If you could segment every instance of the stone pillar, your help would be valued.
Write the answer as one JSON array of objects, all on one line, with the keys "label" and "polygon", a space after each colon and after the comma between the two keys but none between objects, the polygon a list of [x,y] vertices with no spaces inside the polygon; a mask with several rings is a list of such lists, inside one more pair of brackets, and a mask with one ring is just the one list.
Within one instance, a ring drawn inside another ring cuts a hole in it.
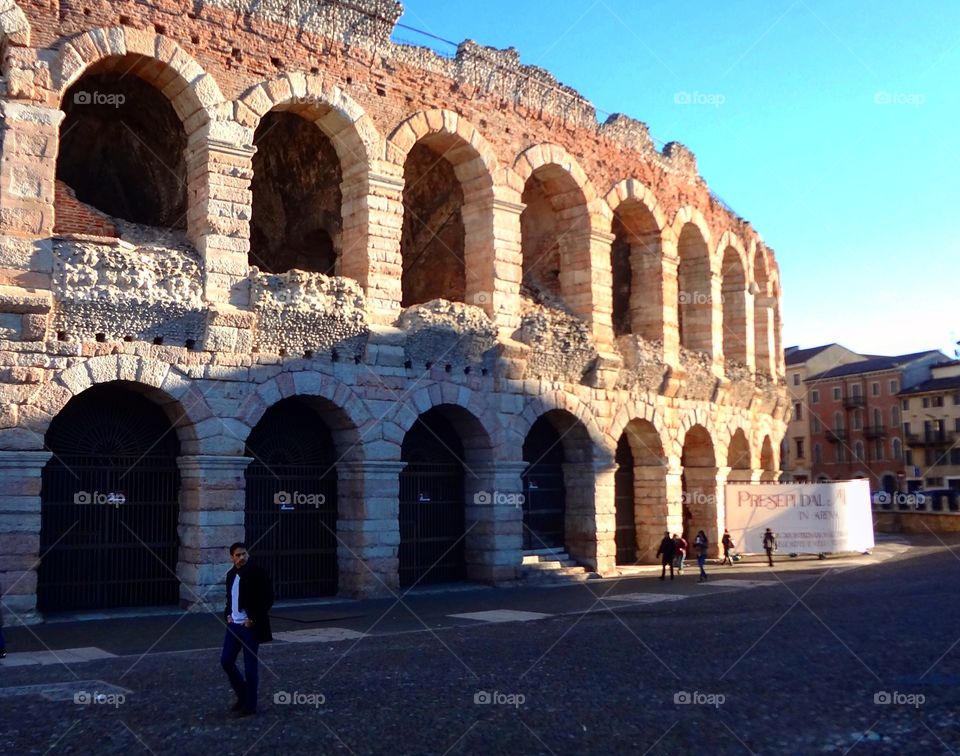
[{"label": "stone pillar", "polygon": [[3,593],[3,611],[5,624],[11,625],[39,623],[43,619],[37,611],[37,568],[40,562],[41,493],[41,472],[53,453],[46,451],[0,451],[0,490],[4,491],[0,499],[0,589]]},{"label": "stone pillar", "polygon": [[500,462],[493,464],[468,464],[465,489],[466,507],[466,551],[467,575],[470,580],[493,583],[515,580],[518,576],[522,557],[523,500],[521,475],[529,465],[525,462]]},{"label": "stone pillar", "polygon": [[755,298],[755,337],[756,371],[761,374],[772,376],[776,374],[776,359],[774,343],[774,330],[775,326],[773,308],[775,301],[773,297],[762,295]]},{"label": "stone pillar", "polygon": [[[671,462],[664,471],[664,484],[667,514],[666,529],[673,533],[683,534],[684,526],[683,517],[684,497],[682,477],[682,468],[677,460]],[[687,536],[689,541],[689,533]]]},{"label": "stone pillar", "polygon": [[[228,549],[232,543],[244,540],[245,524],[245,468],[254,460],[243,456],[192,455],[179,457],[177,461],[181,474],[179,524],[180,550],[176,573],[180,581],[180,603],[182,607],[197,611],[211,610],[219,613],[223,607],[223,580],[231,565]],[[250,545],[251,553],[255,555],[255,547]]]},{"label": "stone pillar", "polygon": [[[681,525],[679,514],[671,517],[667,488],[667,469],[663,466],[635,465],[633,469],[635,523],[637,536],[638,562],[656,562],[656,553],[664,532],[668,530],[672,533],[680,533]],[[679,475],[676,481],[679,485]]]},{"label": "stone pillar", "polygon": [[212,125],[191,134],[186,158],[188,175],[189,201],[187,220],[188,234],[204,261],[203,288],[205,301],[245,307],[249,304],[247,287],[243,284],[248,276],[250,223],[252,212],[252,160],[256,148],[210,138]]},{"label": "stone pillar", "polygon": [[663,358],[665,363],[676,371],[680,366],[679,352],[680,348],[679,319],[679,285],[678,274],[679,258],[665,255],[661,258],[663,287],[663,298],[664,304],[662,312],[663,326]]},{"label": "stone pillar", "polygon": [[683,470],[686,485],[683,500],[684,506],[690,513],[687,540],[692,543],[698,530],[704,530],[710,544],[708,555],[712,557],[719,553],[718,542],[722,529],[718,530],[721,521],[720,514],[722,494],[718,491],[718,471],[722,468],[710,467],[688,467]]},{"label": "stone pillar", "polygon": [[587,463],[567,463],[563,465],[566,494],[565,540],[569,554],[578,561],[589,566],[603,576],[616,573],[616,551],[615,480],[616,465],[611,458]]},{"label": "stone pillar", "polygon": [[368,191],[361,196],[349,187],[342,189],[344,200],[342,211],[344,222],[340,275],[354,279],[360,283],[366,293],[368,318],[375,324],[391,325],[399,315],[402,298],[401,276],[402,272],[402,260],[400,246],[403,218],[403,176],[371,174],[351,180],[364,182]]},{"label": "stone pillar", "polygon": [[395,595],[399,590],[399,475],[406,465],[402,461],[367,461],[362,463],[341,463],[338,467],[338,517],[337,530],[338,544],[339,594],[358,598],[371,598]]},{"label": "stone pillar", "polygon": [[520,324],[520,287],[522,276],[522,258],[520,216],[524,209],[523,204],[502,199],[494,199],[491,205],[478,204],[464,206],[464,224],[469,229],[492,223],[490,230],[490,245],[469,252],[466,261],[466,284],[465,299],[466,303],[482,307],[500,330],[514,331]]}]

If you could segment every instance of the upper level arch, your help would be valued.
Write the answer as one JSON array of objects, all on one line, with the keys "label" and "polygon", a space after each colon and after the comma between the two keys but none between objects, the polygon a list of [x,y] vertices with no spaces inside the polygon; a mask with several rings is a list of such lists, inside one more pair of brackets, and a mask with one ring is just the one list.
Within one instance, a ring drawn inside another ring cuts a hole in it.
[{"label": "upper level arch", "polygon": [[677,212],[670,227],[670,236],[675,246],[678,261],[677,276],[678,295],[676,305],[680,346],[688,350],[702,352],[714,357],[718,351],[716,303],[719,292],[714,290],[715,268],[715,256],[710,253],[714,248],[709,227],[700,211],[686,205]]}]

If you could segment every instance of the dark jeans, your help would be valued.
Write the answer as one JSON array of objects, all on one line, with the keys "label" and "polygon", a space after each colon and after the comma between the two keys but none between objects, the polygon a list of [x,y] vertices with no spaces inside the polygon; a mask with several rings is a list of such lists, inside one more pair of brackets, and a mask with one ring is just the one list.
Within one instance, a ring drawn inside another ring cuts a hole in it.
[{"label": "dark jeans", "polygon": [[697,557],[697,561],[701,576],[704,577],[706,576],[705,568],[706,556],[706,552],[700,552]]},{"label": "dark jeans", "polygon": [[0,651],[4,651],[6,646],[5,639],[3,633],[2,627],[0,627]]},{"label": "dark jeans", "polygon": [[[239,700],[245,709],[256,712],[259,675],[257,654],[259,643],[255,637],[252,629],[231,623],[227,625],[221,657],[221,663]],[[242,649],[244,658],[244,674],[242,677],[236,666],[236,660]]]},{"label": "dark jeans", "polygon": [[674,575],[673,555],[669,557],[665,555],[662,558],[662,572],[661,577],[665,576],[667,567],[669,566],[671,579]]},{"label": "dark jeans", "polygon": [[768,562],[771,567],[774,563],[772,558],[773,550],[772,548],[765,548],[766,553],[768,558]]}]

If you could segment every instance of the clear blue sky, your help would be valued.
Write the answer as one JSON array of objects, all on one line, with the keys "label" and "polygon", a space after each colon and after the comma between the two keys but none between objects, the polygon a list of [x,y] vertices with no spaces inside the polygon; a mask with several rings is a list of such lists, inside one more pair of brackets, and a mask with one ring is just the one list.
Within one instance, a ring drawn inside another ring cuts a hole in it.
[{"label": "clear blue sky", "polygon": [[[697,155],[699,170],[712,190],[750,222],[777,254],[784,291],[784,344],[807,347],[836,341],[861,352],[892,354],[937,347],[949,351],[960,336],[958,285],[960,257],[960,1],[729,0],[725,2],[646,0],[402,0],[406,11],[400,22],[456,42],[465,38],[496,47],[517,47],[523,62],[544,67],[597,106],[599,119],[620,111],[647,123],[656,140],[684,142]],[[677,105],[676,93],[722,96],[722,105]],[[452,52],[449,47],[398,28],[394,38]]]}]

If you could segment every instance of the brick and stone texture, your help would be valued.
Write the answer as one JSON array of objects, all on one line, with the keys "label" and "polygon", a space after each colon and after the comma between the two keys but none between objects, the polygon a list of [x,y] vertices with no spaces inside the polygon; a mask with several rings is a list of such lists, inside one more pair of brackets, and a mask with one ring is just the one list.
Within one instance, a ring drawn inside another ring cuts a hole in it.
[{"label": "brick and stone texture", "polygon": [[615,449],[626,433],[633,452],[638,555],[649,560],[662,530],[689,527],[722,533],[724,481],[775,479],[787,411],[780,331],[780,275],[773,253],[752,227],[713,199],[690,150],[675,142],[658,151],[643,124],[618,114],[599,124],[591,103],[541,70],[520,65],[518,53],[464,42],[453,59],[389,41],[402,7],[394,1],[300,2],[90,0],[80,5],[0,1],[3,65],[0,138],[0,576],[11,621],[36,622],[47,430],[68,403],[92,386],[109,383],[161,405],[179,442],[179,554],[175,564],[182,604],[201,606],[227,567],[225,546],[244,533],[246,438],[271,407],[290,397],[309,397],[337,445],[339,593],[346,595],[386,595],[398,587],[398,509],[403,439],[420,417],[436,407],[464,443],[466,575],[493,583],[517,577],[522,554],[523,517],[509,498],[484,499],[482,491],[520,491],[525,437],[538,418],[547,414],[561,436],[567,490],[565,547],[575,559],[606,576],[615,573]]}]

